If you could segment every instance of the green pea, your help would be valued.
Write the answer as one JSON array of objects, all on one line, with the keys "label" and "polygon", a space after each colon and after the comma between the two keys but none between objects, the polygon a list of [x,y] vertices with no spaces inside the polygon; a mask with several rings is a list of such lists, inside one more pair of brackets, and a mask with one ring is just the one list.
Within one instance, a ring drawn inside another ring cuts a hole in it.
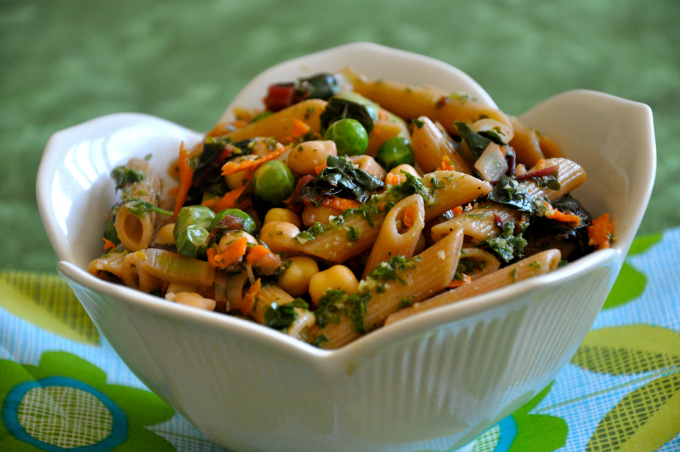
[{"label": "green pea", "polygon": [[214,218],[211,225],[211,229],[215,227],[218,222],[222,220],[227,216],[233,216],[238,218],[241,220],[242,226],[244,231],[252,235],[256,235],[257,231],[257,227],[255,222],[251,216],[239,209],[226,209],[217,213]]},{"label": "green pea", "polygon": [[284,200],[290,197],[294,190],[296,182],[295,178],[293,174],[286,164],[278,160],[272,160],[263,164],[255,171],[252,181],[253,191],[257,200],[271,207],[282,205]]},{"label": "green pea", "polygon": [[336,145],[338,155],[362,155],[366,150],[368,143],[368,135],[365,129],[357,120],[346,118],[332,123],[329,127],[324,136],[325,139],[334,141]]},{"label": "green pea", "polygon": [[120,240],[117,233],[115,226],[116,217],[112,216],[108,221],[106,225],[104,233],[104,237],[116,245],[120,244]]},{"label": "green pea", "polygon": [[376,159],[383,168],[388,171],[400,165],[405,164],[413,165],[415,163],[414,152],[408,139],[401,137],[394,137],[383,142],[378,151]]},{"label": "green pea", "polygon": [[179,211],[173,233],[175,240],[177,241],[179,236],[185,228],[191,225],[197,225],[202,227],[205,229],[209,229],[215,216],[214,212],[206,206],[185,206]]},{"label": "green pea", "polygon": [[176,240],[177,251],[179,254],[191,257],[203,257],[206,251],[204,246],[209,235],[208,230],[200,225],[192,224],[183,229],[179,234]]}]

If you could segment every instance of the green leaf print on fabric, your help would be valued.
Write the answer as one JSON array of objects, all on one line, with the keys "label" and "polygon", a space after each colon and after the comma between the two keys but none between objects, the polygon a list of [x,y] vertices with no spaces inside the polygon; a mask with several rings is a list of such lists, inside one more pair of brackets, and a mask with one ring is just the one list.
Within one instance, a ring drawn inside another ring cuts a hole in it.
[{"label": "green leaf print on fabric", "polygon": [[568,431],[568,426],[565,420],[555,416],[530,413],[547,395],[552,387],[552,383],[512,415],[517,425],[517,434],[508,452],[552,452],[564,446],[566,442]]},{"label": "green leaf print on fabric", "polygon": [[640,272],[626,262],[625,261],[615,283],[603,306],[603,309],[609,309],[626,303],[642,295],[646,286],[647,280],[644,274]]},{"label": "green leaf print on fabric", "polygon": [[586,448],[586,452],[611,451],[642,452],[653,452],[680,432],[680,333],[670,329],[642,324],[605,328],[590,332],[572,360],[573,364],[591,371],[616,376],[655,372],[643,386],[625,395],[600,421]]},{"label": "green leaf print on fabric", "polygon": [[631,452],[654,452],[680,432],[680,373],[676,373],[660,378],[655,379],[627,395],[601,420],[587,445],[586,452],[608,451]]},{"label": "green leaf print on fabric", "polygon": [[588,334],[571,361],[575,365],[591,371],[612,375],[629,375],[680,366],[680,335],[673,330],[642,324],[605,328],[592,331]]},{"label": "green leaf print on fabric", "polygon": [[0,449],[21,452],[77,449],[82,452],[103,452],[115,449],[116,452],[130,452],[144,450],[167,452],[176,450],[171,444],[145,427],[169,420],[174,414],[174,410],[149,391],[118,385],[107,384],[105,372],[81,358],[66,352],[47,352],[42,355],[38,366],[23,365],[7,360],[0,360]]},{"label": "green leaf print on fabric", "polygon": [[67,339],[82,343],[99,344],[99,334],[94,324],[64,279],[57,274],[10,271],[1,271],[0,276],[0,308],[42,329]]},{"label": "green leaf print on fabric", "polygon": [[[623,266],[607,299],[604,304],[603,309],[610,309],[624,304],[640,296],[644,292],[647,281],[646,276],[625,261]],[[639,237],[634,240],[628,253],[629,256],[642,253],[646,251],[654,245],[663,239],[663,233],[656,234]]]}]

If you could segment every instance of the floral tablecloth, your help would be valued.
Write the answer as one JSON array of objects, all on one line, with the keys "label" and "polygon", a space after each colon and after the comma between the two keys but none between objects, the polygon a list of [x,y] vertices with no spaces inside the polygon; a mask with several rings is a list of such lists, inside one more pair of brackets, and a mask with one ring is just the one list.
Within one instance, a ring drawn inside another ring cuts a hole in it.
[{"label": "floral tablecloth", "polygon": [[[602,311],[576,355],[548,387],[526,405],[460,450],[471,452],[627,451],[642,452],[680,451],[680,239],[680,228],[661,234],[638,238]],[[224,451],[192,427],[186,420],[144,387],[100,336],[75,297],[58,275],[7,271],[0,274],[0,451],[55,451],[76,450],[80,452],[125,451]],[[424,451],[447,451],[452,446],[441,439],[421,444]]]}]

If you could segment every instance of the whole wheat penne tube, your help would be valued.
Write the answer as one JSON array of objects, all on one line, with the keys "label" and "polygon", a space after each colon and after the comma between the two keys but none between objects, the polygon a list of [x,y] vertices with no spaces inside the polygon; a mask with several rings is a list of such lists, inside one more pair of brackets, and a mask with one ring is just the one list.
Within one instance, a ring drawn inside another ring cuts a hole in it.
[{"label": "whole wheat penne tube", "polygon": [[[339,223],[320,225],[323,231],[317,234],[302,234],[297,236],[298,244],[294,247],[295,252],[311,255],[329,262],[342,263],[357,256],[371,248],[375,242],[385,218],[386,212],[379,210],[370,215],[362,215],[363,210],[359,209]],[[491,191],[491,185],[472,176],[455,171],[436,171],[424,176],[422,180],[427,193],[428,198],[425,202],[425,218],[426,222],[457,206],[468,203],[484,196]],[[377,197],[370,202],[379,204],[381,199],[389,199],[389,193],[384,193],[383,198]]]},{"label": "whole wheat penne tube", "polygon": [[[384,263],[359,284],[359,294],[369,294],[370,298],[366,305],[366,314],[361,321],[365,333],[383,325],[387,318],[405,304],[417,303],[430,297],[444,289],[454,276],[458,263],[463,240],[462,230],[451,234],[406,263],[404,267],[389,274],[397,277],[381,278],[376,275],[383,265],[389,267],[388,263]],[[354,340],[362,335],[361,331],[357,330],[356,319],[351,319],[345,315],[340,315],[338,323],[329,323],[323,327],[316,325],[309,330],[309,338],[324,348],[338,348]],[[319,341],[318,337],[323,337],[324,341]]]},{"label": "whole wheat penne tube", "polygon": [[416,304],[390,315],[384,325],[389,325],[414,314],[438,307],[447,305],[463,299],[493,291],[520,281],[552,271],[556,269],[561,258],[559,250],[552,249],[542,252],[524,259],[516,263],[457,288],[440,294],[421,303]]},{"label": "whole wheat penne tube", "polygon": [[486,240],[498,235],[500,231],[496,223],[496,215],[504,223],[508,221],[517,221],[521,218],[521,213],[515,209],[504,205],[487,201],[469,210],[458,215],[451,219],[436,225],[431,228],[431,237],[435,242],[440,240],[446,235],[458,229],[463,229],[465,235],[472,238],[474,243]]},{"label": "whole wheat penne tube", "polygon": [[[256,323],[265,324],[267,310],[272,309],[276,303],[276,309],[293,301],[295,299],[277,284],[270,283],[262,286],[259,292],[255,296],[253,308],[249,315]],[[299,307],[294,307],[295,318],[290,326],[284,329],[285,333],[298,339],[306,341],[308,337],[308,332],[315,322],[315,315],[307,309]]]},{"label": "whole wheat penne tube", "polygon": [[327,102],[319,99],[310,99],[291,106],[238,129],[225,136],[236,142],[246,139],[258,137],[272,137],[277,141],[282,142],[290,138],[294,119],[298,119],[306,124],[313,130],[318,133],[320,129],[320,115],[324,110]]},{"label": "whole wheat penne tube", "polygon": [[[431,232],[432,238],[436,241],[452,231],[462,227],[466,236],[470,236],[475,243],[497,236],[500,232],[495,220],[496,214],[503,223],[511,220],[518,221],[521,216],[521,211],[489,201],[481,204],[467,212],[432,227]],[[539,200],[544,198],[551,202],[555,201],[583,184],[588,176],[581,166],[570,160],[562,158],[540,160],[538,165],[529,170],[533,171],[552,166],[557,164],[558,169],[557,178],[561,187],[557,190],[539,187],[534,180],[521,181],[521,184],[529,195]]]},{"label": "whole wheat penne tube", "polygon": [[353,85],[355,91],[367,98],[379,104],[387,110],[407,120],[424,116],[438,120],[449,133],[457,135],[454,122],[459,121],[471,124],[482,118],[490,118],[500,121],[511,129],[513,128],[511,121],[504,113],[497,109],[477,102],[467,95],[451,94],[445,97],[441,91],[426,87],[419,87],[397,82],[382,79],[378,80],[370,80],[350,68],[342,70],[343,73]]},{"label": "whole wheat penne tube", "polygon": [[431,172],[442,166],[443,157],[448,157],[456,170],[463,173],[471,174],[471,169],[467,163],[448,140],[431,120],[425,116],[421,116],[414,127],[412,135],[412,146],[414,150],[415,159],[419,166],[426,172]]},{"label": "whole wheat penne tube", "polygon": [[521,123],[516,117],[510,117],[514,130],[514,135],[509,144],[515,150],[517,162],[523,164],[527,167],[532,167],[540,160],[545,158],[539,143],[539,138],[535,131]]},{"label": "whole wheat penne tube", "polygon": [[474,281],[496,271],[500,268],[500,262],[495,255],[487,251],[478,248],[470,247],[462,248],[459,264],[464,260],[470,261],[473,265],[472,271],[464,273]]},{"label": "whole wheat penne tube", "polygon": [[[119,239],[126,248],[131,251],[137,251],[147,248],[151,242],[155,229],[157,213],[152,211],[146,211],[134,213],[124,203],[115,214],[116,218],[114,225]],[[144,159],[132,158],[126,165],[127,169],[142,175],[141,179],[124,187],[121,199],[130,201],[137,200],[158,207],[161,190],[161,182],[156,172],[148,164]]]},{"label": "whole wheat penne tube", "polygon": [[[381,227],[380,232],[371,251],[369,258],[364,270],[363,276],[364,280],[369,272],[379,264],[388,260],[391,256],[404,255],[407,259],[412,257],[420,235],[424,227],[424,202],[420,195],[414,194],[398,202],[388,213]],[[410,225],[406,225],[404,217],[412,212],[413,217]]]}]

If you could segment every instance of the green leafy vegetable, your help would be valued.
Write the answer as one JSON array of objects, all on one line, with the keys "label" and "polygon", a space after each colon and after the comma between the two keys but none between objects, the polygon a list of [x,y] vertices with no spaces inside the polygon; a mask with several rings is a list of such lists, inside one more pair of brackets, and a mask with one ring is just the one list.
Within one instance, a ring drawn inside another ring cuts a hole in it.
[{"label": "green leafy vegetable", "polygon": [[160,208],[148,202],[142,200],[138,198],[133,199],[125,200],[124,204],[132,214],[139,217],[140,216],[147,212],[156,212],[163,215],[173,215],[173,213]]},{"label": "green leafy vegetable", "polygon": [[317,324],[324,329],[329,323],[340,324],[342,314],[350,320],[353,330],[362,333],[366,331],[364,320],[367,310],[367,305],[371,298],[371,292],[354,293],[349,295],[343,290],[335,289],[328,289],[320,299],[317,309],[315,312]]},{"label": "green leafy vegetable", "polygon": [[295,320],[297,316],[294,308],[304,309],[308,309],[309,307],[307,303],[301,298],[297,298],[290,302],[285,304],[272,303],[270,306],[265,307],[263,315],[263,324],[268,327],[279,330],[289,327]]},{"label": "green leafy vegetable", "polygon": [[469,125],[460,121],[456,121],[454,125],[462,139],[467,145],[469,149],[475,158],[479,158],[492,141],[492,140],[473,131]]},{"label": "green leafy vegetable", "polygon": [[527,241],[523,238],[521,233],[516,236],[514,235],[515,223],[512,221],[508,221],[503,226],[503,230],[499,236],[480,243],[480,245],[488,245],[506,264],[516,258],[522,258],[523,256],[524,250],[527,245]]},{"label": "green leafy vegetable", "polygon": [[510,206],[520,211],[535,214],[537,210],[536,199],[529,195],[523,186],[514,177],[510,177],[503,175],[499,180],[494,187],[493,191],[488,194],[488,199],[498,203]]},{"label": "green leafy vegetable", "polygon": [[141,171],[129,168],[125,166],[118,166],[111,171],[111,176],[115,183],[115,190],[117,191],[123,189],[128,185],[141,181],[145,179],[145,174]]},{"label": "green leafy vegetable", "polygon": [[355,102],[335,96],[330,98],[325,109],[320,115],[321,127],[321,133],[323,136],[332,123],[347,118],[353,119],[359,122],[363,127],[369,136],[374,129],[374,121],[378,119],[377,112],[371,107]]}]

